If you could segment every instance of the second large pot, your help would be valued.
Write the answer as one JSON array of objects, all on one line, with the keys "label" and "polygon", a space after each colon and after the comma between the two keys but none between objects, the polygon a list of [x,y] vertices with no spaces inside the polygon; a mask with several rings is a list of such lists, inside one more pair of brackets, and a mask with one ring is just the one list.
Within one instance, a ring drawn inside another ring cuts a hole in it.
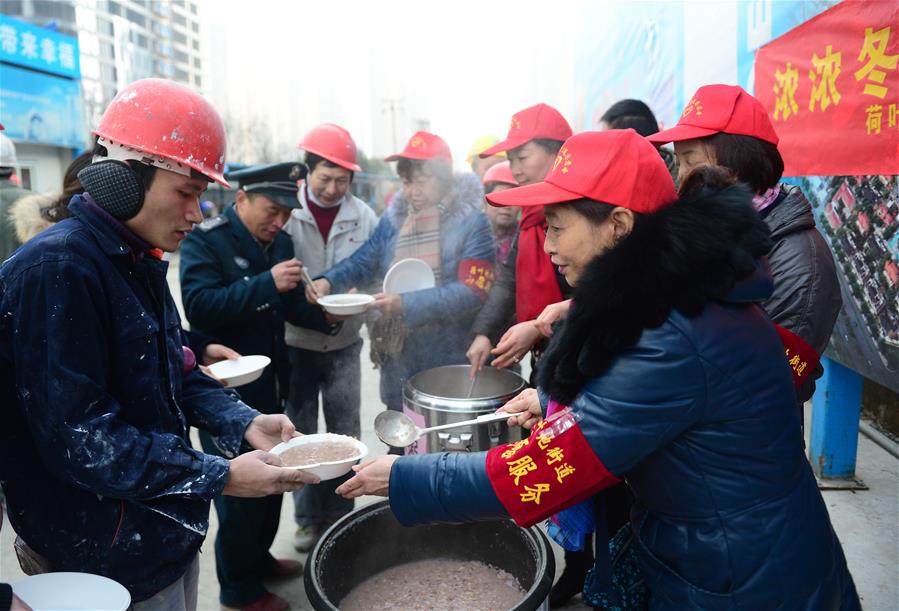
[{"label": "second large pot", "polygon": [[[419,373],[407,381],[404,388],[404,413],[422,428],[471,419],[494,411],[527,387],[523,378],[511,371],[486,367],[478,374],[476,384],[472,388],[468,365],[452,365],[430,369]],[[431,432],[406,449],[406,454],[418,454],[446,451],[483,451],[502,444],[520,440],[522,432],[520,427],[509,428],[504,422],[495,422],[485,425],[472,425],[462,428]]]}]

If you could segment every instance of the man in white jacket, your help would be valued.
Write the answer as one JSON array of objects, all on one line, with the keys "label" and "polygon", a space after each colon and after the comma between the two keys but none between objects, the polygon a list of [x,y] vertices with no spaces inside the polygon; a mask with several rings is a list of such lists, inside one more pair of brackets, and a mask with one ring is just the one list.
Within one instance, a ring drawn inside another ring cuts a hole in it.
[{"label": "man in white jacket", "polygon": [[[368,240],[377,223],[377,218],[370,206],[348,192],[354,173],[361,170],[356,161],[356,146],[348,131],[334,124],[322,124],[309,131],[298,146],[306,152],[305,158],[308,174],[298,193],[301,207],[294,210],[284,230],[292,237],[295,254],[313,277],[323,272],[350,255]],[[319,394],[328,432],[360,437],[360,354],[362,343],[359,332],[365,317],[357,316],[344,320],[342,328],[335,336],[286,324],[286,336],[291,366],[291,376],[287,413],[297,428],[305,433],[317,433]],[[294,543],[298,551],[308,551],[329,524],[353,509],[353,501],[337,496],[333,490],[346,478],[342,478],[306,488],[294,495],[297,530]]]}]

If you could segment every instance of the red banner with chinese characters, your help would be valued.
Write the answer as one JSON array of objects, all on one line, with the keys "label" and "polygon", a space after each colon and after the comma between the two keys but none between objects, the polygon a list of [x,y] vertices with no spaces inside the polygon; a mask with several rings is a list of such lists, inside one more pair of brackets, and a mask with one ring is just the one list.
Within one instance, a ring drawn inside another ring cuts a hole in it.
[{"label": "red banner with chinese characters", "polygon": [[889,175],[899,174],[899,2],[892,0],[846,0],[758,49],[755,67],[755,95],[768,109],[780,140],[778,147],[784,159],[786,176]]}]

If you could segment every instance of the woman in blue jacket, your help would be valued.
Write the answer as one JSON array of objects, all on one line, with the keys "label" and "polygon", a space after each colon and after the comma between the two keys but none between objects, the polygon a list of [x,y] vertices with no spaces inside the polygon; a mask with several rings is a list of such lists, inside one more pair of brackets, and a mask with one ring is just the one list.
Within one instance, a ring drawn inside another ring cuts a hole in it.
[{"label": "woman in blue jacket", "polygon": [[491,195],[493,204],[546,205],[548,228],[545,250],[576,290],[568,317],[555,332],[538,371],[539,390],[508,404],[516,422],[534,427],[529,439],[478,454],[436,454],[413,457],[382,457],[357,467],[357,475],[337,491],[343,494],[386,493],[399,522],[462,521],[508,514],[526,527],[593,497],[597,492],[626,478],[636,498],[630,524],[613,539],[610,552],[597,527],[597,564],[584,589],[588,602],[608,608],[697,609],[859,609],[859,601],[841,549],[804,453],[790,367],[778,335],[759,304],[773,289],[763,256],[771,246],[768,230],[749,205],[750,193],[741,187],[695,189],[677,201],[671,176],[655,149],[630,129],[578,134],[567,140],[544,183]]},{"label": "woman in blue jacket", "polygon": [[394,263],[407,258],[418,258],[431,266],[436,282],[436,287],[402,294],[377,293],[372,307],[382,315],[372,328],[372,359],[381,369],[381,399],[390,410],[402,410],[402,392],[405,381],[418,372],[443,365],[465,363],[470,327],[488,292],[493,279],[495,255],[491,224],[482,210],[483,190],[476,178],[469,184],[463,179],[453,179],[450,148],[440,137],[426,132],[416,132],[402,152],[388,157],[387,161],[398,161],[397,170],[403,185],[403,193],[383,216],[371,237],[350,256],[322,274],[314,283],[318,295],[337,293],[379,282]]}]

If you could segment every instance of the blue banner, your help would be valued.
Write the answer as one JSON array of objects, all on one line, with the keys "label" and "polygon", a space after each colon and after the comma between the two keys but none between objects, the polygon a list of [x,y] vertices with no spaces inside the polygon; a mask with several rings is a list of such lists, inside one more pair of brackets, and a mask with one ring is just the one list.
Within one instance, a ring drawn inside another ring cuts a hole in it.
[{"label": "blue banner", "polygon": [[11,63],[75,79],[80,79],[79,48],[77,38],[68,36],[3,15],[0,15],[0,61]]},{"label": "blue banner", "polygon": [[682,70],[684,47],[683,24],[683,6],[679,3],[658,1],[634,3],[588,3],[578,24],[578,43],[575,69],[580,109],[584,112],[574,130],[597,129],[600,116],[612,104],[623,98],[636,98],[648,102],[658,118],[668,124],[673,124],[679,115],[684,102]]},{"label": "blue banner", "polygon": [[0,63],[0,122],[5,126],[5,134],[14,140],[79,149],[84,146],[80,89],[78,81],[53,76]]}]

